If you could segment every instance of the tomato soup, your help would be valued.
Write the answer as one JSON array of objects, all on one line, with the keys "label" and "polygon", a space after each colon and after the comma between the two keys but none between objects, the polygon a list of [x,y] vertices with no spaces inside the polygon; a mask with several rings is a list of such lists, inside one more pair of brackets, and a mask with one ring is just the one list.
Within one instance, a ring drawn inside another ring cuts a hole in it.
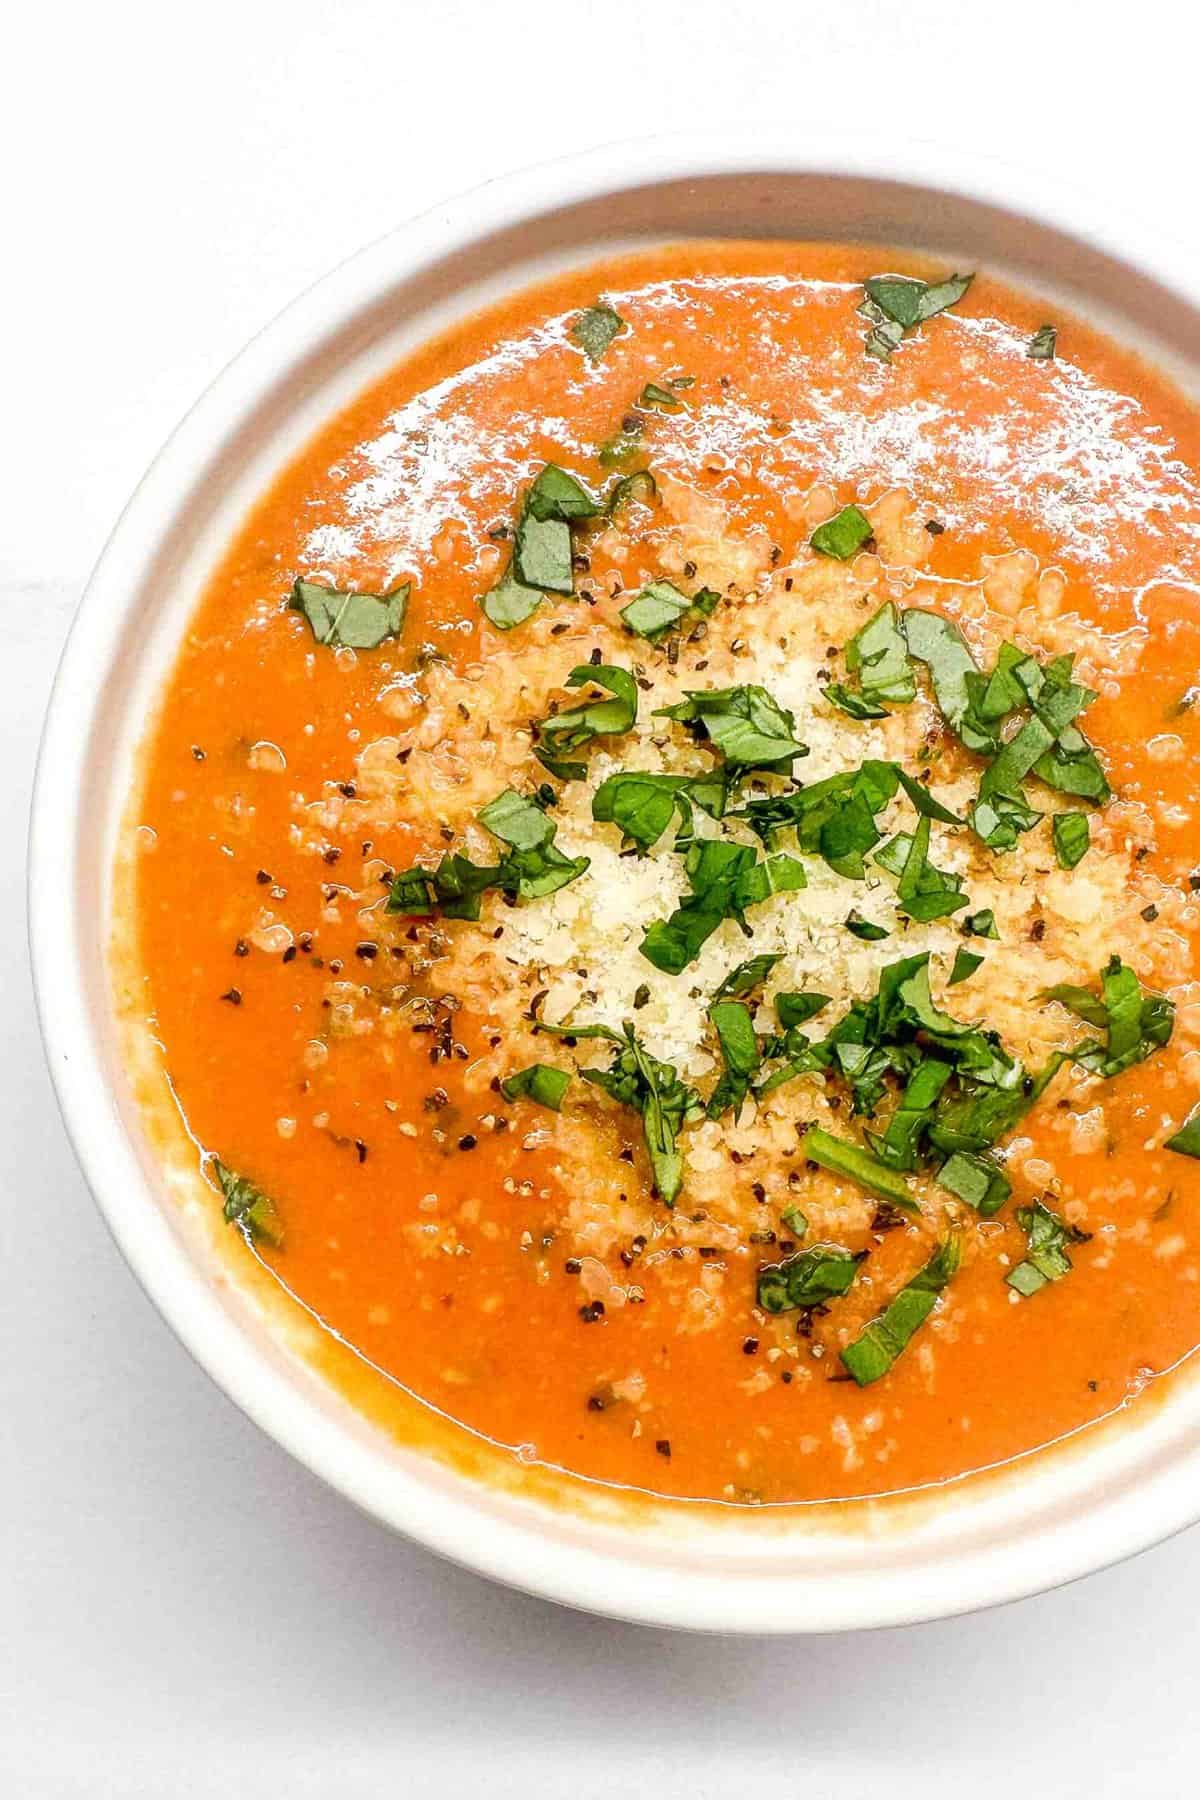
[{"label": "tomato soup", "polygon": [[1200,984],[1200,833],[1195,816],[1200,729],[1200,417],[1168,380],[1091,329],[992,279],[858,247],[706,242],[642,252],[523,291],[417,351],[324,428],[247,517],[199,603],[162,698],[131,813],[138,1008],[197,1148],[195,1175],[236,1259],[253,1259],[395,1386],[523,1459],[633,1489],[742,1504],[856,1498],[946,1481],[1041,1447],[1126,1405],[1200,1342]]}]

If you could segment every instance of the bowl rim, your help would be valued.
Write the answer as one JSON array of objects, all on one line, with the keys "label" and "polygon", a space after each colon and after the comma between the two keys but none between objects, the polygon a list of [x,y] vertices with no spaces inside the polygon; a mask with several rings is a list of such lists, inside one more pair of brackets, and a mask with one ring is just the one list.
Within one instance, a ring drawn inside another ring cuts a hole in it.
[{"label": "bowl rim", "polygon": [[1149,1547],[1200,1518],[1200,1451],[1178,1455],[1148,1481],[1127,1483],[1065,1542],[1010,1543],[948,1562],[938,1574],[809,1583],[791,1611],[763,1603],[764,1583],[706,1581],[702,1572],[656,1566],[651,1558],[549,1541],[527,1517],[491,1517],[484,1535],[470,1498],[384,1463],[379,1451],[317,1415],[310,1399],[249,1340],[178,1240],[168,1234],[109,1089],[87,1003],[80,954],[78,871],[86,752],[126,613],[178,504],[211,451],[321,335],[369,305],[389,284],[503,229],[612,193],[717,177],[781,174],[855,179],[908,186],[989,206],[1046,227],[1123,264],[1180,296],[1200,290],[1200,257],[1194,249],[1115,216],[1106,196],[1085,194],[1029,168],[930,141],[904,142],[879,134],[759,130],[624,141],[517,170],[440,202],[349,258],[295,299],[221,372],[169,437],[125,507],[90,577],[70,629],[52,689],[33,785],[28,864],[28,923],[36,1003],[49,1069],[75,1156],[110,1232],[146,1294],[196,1361],[238,1406],[293,1457],[371,1516],[462,1565],[520,1589],[596,1613],[651,1624],[740,1633],[838,1630],[910,1623],[974,1610],[1051,1588]]}]

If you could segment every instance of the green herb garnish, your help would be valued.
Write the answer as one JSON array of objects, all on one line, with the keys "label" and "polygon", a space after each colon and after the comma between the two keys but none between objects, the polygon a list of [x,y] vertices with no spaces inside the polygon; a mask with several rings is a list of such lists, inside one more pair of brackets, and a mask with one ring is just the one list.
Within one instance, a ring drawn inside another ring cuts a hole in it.
[{"label": "green herb garnish", "polygon": [[1144,989],[1133,971],[1115,955],[1102,973],[1100,995],[1071,984],[1059,984],[1043,991],[1041,998],[1060,1002],[1077,1016],[1105,1033],[1105,1043],[1089,1042],[1074,1053],[1074,1059],[1088,1071],[1107,1079],[1141,1062],[1172,1038],[1175,1006],[1166,997]]},{"label": "green herb garnish", "polygon": [[1003,1172],[993,1161],[981,1155],[960,1151],[948,1158],[938,1173],[938,1181],[948,1191],[974,1208],[982,1217],[989,1218],[999,1211],[1011,1192],[1011,1183]]},{"label": "green herb garnish", "polygon": [[662,579],[643,589],[636,598],[620,610],[620,616],[627,629],[656,645],[678,628],[687,617],[708,618],[720,602],[720,594],[704,587],[689,599],[669,582]]},{"label": "green herb garnish", "polygon": [[1075,868],[1088,851],[1090,843],[1090,827],[1087,815],[1080,812],[1064,812],[1053,815],[1051,826],[1054,847],[1060,866],[1068,870]]},{"label": "green herb garnish", "polygon": [[852,909],[845,921],[845,928],[860,940],[868,942],[882,941],[891,935],[889,929],[864,918]]},{"label": "green herb garnish", "polygon": [[642,1116],[644,1138],[658,1197],[672,1208],[682,1187],[682,1156],[678,1148],[678,1136],[684,1125],[705,1117],[705,1109],[696,1092],[681,1081],[675,1068],[651,1058],[639,1041],[632,1025],[627,1022],[621,1035],[604,1026],[573,1028],[569,1026],[552,1027],[539,1022],[537,1028],[567,1039],[595,1037],[610,1041],[617,1049],[609,1070],[585,1069],[580,1072],[583,1080],[602,1089],[617,1101],[634,1109]]},{"label": "green herb garnish", "polygon": [[906,334],[964,298],[974,276],[953,276],[932,285],[910,277],[888,276],[873,277],[864,282],[865,296],[859,310],[872,327],[865,341],[867,354],[887,362]]},{"label": "green herb garnish", "polygon": [[947,986],[954,986],[968,979],[983,964],[984,956],[959,947],[956,952]]},{"label": "green herb garnish", "polygon": [[927,815],[920,818],[915,833],[898,833],[874,855],[875,863],[897,878],[896,898],[898,907],[909,917],[924,922],[950,915],[970,903],[962,888],[961,877],[938,869],[929,861],[930,820]]},{"label": "green herb garnish", "polygon": [[382,596],[356,592],[342,592],[305,579],[296,579],[289,600],[289,608],[300,611],[307,618],[317,643],[335,648],[373,649],[390,637],[398,637],[403,630],[412,583],[404,583]]},{"label": "green herb garnish", "polygon": [[833,517],[815,529],[809,540],[811,548],[819,554],[841,561],[848,561],[873,538],[873,528],[867,515],[856,505],[848,505]]},{"label": "green herb garnish", "polygon": [[568,595],[574,592],[571,525],[600,516],[604,508],[576,478],[554,464],[547,464],[526,491],[518,514],[511,559],[501,578],[481,602],[484,613],[495,627],[505,631],[525,621],[537,610],[547,592]]},{"label": "green herb garnish", "polygon": [[793,759],[809,754],[806,747],[796,739],[794,714],[777,702],[762,686],[746,685],[722,690],[688,691],[686,699],[672,707],[658,709],[654,716],[664,716],[689,726],[696,735],[705,737],[719,749],[731,766],[788,772]]},{"label": "green herb garnish", "polygon": [[849,1292],[862,1258],[837,1245],[817,1244],[783,1261],[760,1269],[757,1284],[757,1303],[766,1312],[775,1315],[791,1310],[804,1310],[822,1305]]},{"label": "green herb garnish", "polygon": [[1056,355],[1057,328],[1048,324],[1040,327],[1029,342],[1026,352],[1027,357],[1032,360],[1054,360]]},{"label": "green herb garnish", "polygon": [[565,686],[574,690],[592,684],[608,693],[609,699],[590,702],[549,716],[537,725],[538,742],[535,753],[544,766],[559,779],[582,779],[586,772],[585,764],[572,759],[574,754],[598,737],[621,735],[630,730],[637,720],[638,692],[635,679],[630,672],[618,666],[588,663],[574,667],[566,678]]},{"label": "green herb garnish", "polygon": [[515,900],[527,901],[552,894],[587,871],[589,858],[567,858],[554,844],[555,828],[539,801],[508,789],[481,810],[480,823],[509,848],[496,865],[476,865],[458,852],[445,856],[434,870],[417,865],[392,877],[386,910],[411,916],[426,916],[436,913],[448,918],[478,920],[482,895],[489,890],[499,890]]},{"label": "green herb garnish", "polygon": [[846,645],[845,656],[847,668],[858,675],[862,695],[870,702],[904,704],[915,699],[916,689],[906,638],[900,628],[898,608],[888,600]]},{"label": "green herb garnish", "polygon": [[510,1101],[525,1097],[555,1112],[559,1111],[571,1078],[568,1072],[545,1064],[535,1063],[502,1080],[499,1086],[503,1096]]},{"label": "green herb garnish", "polygon": [[613,341],[625,326],[625,322],[612,306],[603,300],[598,300],[593,305],[577,315],[571,326],[571,337],[591,362],[596,362],[602,358]]},{"label": "green herb garnish", "polygon": [[684,404],[672,390],[653,383],[648,383],[643,389],[636,404],[644,408],[657,408],[667,410],[677,410]]},{"label": "green herb garnish", "polygon": [[693,804],[717,820],[724,815],[728,796],[728,781],[723,771],[692,777],[632,771],[609,775],[596,790],[592,803],[592,817],[600,822],[617,824],[627,844],[644,853],[657,842],[678,812],[681,823],[675,846],[682,854],[689,848],[694,838]]},{"label": "green herb garnish", "polygon": [[212,1166],[224,1199],[223,1215],[227,1222],[238,1226],[255,1241],[277,1249],[282,1247],[284,1235],[278,1210],[273,1200],[249,1180],[236,1174],[214,1156]]},{"label": "green herb garnish", "polygon": [[730,917],[748,932],[743,915],[749,906],[760,903],[778,892],[794,891],[807,885],[803,865],[791,856],[776,855],[757,862],[754,849],[723,840],[709,839],[692,843],[685,860],[685,870],[692,890],[668,920],[653,922],[644,935],[640,948],[642,956],[664,972],[677,974],[698,956],[706,940]]},{"label": "green herb garnish", "polygon": [[[764,982],[781,959],[781,954],[765,953],[748,959],[737,965],[725,976],[713,996],[714,1001],[730,998],[743,998]],[[820,997],[825,1004],[825,997]]]},{"label": "green herb garnish", "polygon": [[1200,1157],[1200,1104],[1188,1116],[1181,1128],[1165,1141],[1164,1148],[1193,1157]]},{"label": "green herb garnish", "polygon": [[868,1385],[887,1374],[932,1310],[939,1296],[959,1268],[962,1244],[956,1235],[951,1235],[938,1248],[922,1269],[895,1297],[880,1316],[867,1326],[857,1339],[841,1351],[841,1361],[860,1387]]},{"label": "green herb garnish", "polygon": [[1029,1297],[1049,1283],[1060,1279],[1071,1271],[1072,1264],[1066,1247],[1087,1242],[1091,1234],[1083,1232],[1070,1225],[1040,1201],[1035,1201],[1031,1207],[1017,1209],[1016,1218],[1027,1239],[1027,1257],[1010,1271],[1006,1280],[1022,1297]]},{"label": "green herb garnish", "polygon": [[909,1211],[918,1210],[904,1179],[863,1146],[840,1138],[818,1127],[813,1127],[804,1136],[802,1143],[804,1155],[830,1172],[846,1177],[873,1194]]},{"label": "green herb garnish", "polygon": [[713,1090],[707,1106],[708,1118],[715,1119],[731,1108],[739,1114],[761,1062],[761,1048],[749,1007],[741,999],[721,999],[709,1008],[709,1018],[716,1032],[725,1070]]}]

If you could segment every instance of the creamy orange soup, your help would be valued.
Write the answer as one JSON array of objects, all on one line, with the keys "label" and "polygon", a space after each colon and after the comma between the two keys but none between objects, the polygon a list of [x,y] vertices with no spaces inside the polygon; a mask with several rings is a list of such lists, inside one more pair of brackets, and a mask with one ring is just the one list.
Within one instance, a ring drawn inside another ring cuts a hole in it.
[{"label": "creamy orange soup", "polygon": [[1165,378],[1089,328],[979,273],[970,284],[910,256],[851,247],[706,242],[638,254],[525,291],[425,346],[329,423],[254,508],[206,589],[166,689],[132,814],[139,965],[133,991],[197,1145],[198,1172],[238,1256],[255,1258],[397,1386],[526,1459],[656,1493],[750,1503],[872,1495],[946,1480],[1014,1457],[1123,1407],[1200,1341],[1199,1129],[1186,1126],[1200,1092],[1197,664],[1200,660],[1200,420]]}]

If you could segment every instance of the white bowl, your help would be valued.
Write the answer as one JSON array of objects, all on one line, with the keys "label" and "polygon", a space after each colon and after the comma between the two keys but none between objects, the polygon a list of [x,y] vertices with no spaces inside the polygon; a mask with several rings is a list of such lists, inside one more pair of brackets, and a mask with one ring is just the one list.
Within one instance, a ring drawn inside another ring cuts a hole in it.
[{"label": "white bowl", "polygon": [[169,1196],[123,1068],[105,968],[113,849],[139,737],[202,583],[250,500],[328,415],[413,344],[502,291],[636,243],[693,236],[823,238],[912,245],[1012,275],[1141,343],[1191,381],[1200,340],[1200,255],[1114,222],[1104,196],[1066,195],[1041,175],[889,139],[804,142],[801,135],[760,133],[754,140],[690,139],[619,146],[508,177],[446,203],[364,251],[300,298],[221,375],[162,451],[119,522],[81,604],[53,691],[34,795],[30,869],[31,943],[43,1035],[66,1123],[91,1188],[128,1262],[179,1337],[227,1393],[289,1452],[372,1515],[460,1562],[514,1585],[598,1612],[691,1628],[749,1632],[834,1630],[923,1620],[1014,1598],[1066,1581],[1143,1548],[1200,1517],[1200,1388],[1185,1373],[1125,1416],[1000,1473],[896,1501],[786,1511],[670,1506],[635,1515],[621,1505],[554,1505],[522,1490],[480,1481],[379,1433],[296,1359]]}]

